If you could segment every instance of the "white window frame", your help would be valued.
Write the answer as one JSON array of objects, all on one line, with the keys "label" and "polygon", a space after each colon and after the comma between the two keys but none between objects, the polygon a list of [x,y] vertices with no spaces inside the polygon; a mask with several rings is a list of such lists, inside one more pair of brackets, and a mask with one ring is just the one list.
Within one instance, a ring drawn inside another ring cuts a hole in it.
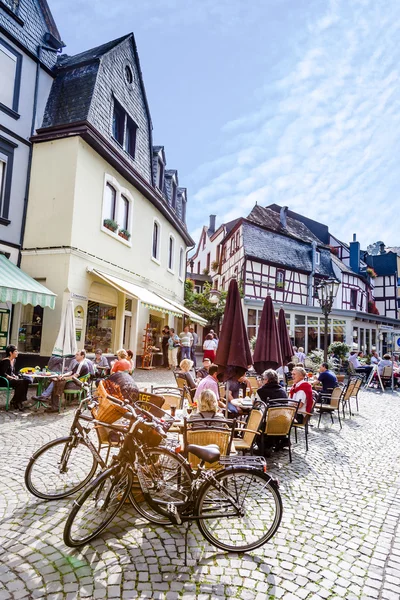
[{"label": "white window frame", "polygon": [[320,251],[316,250],[316,254],[315,261],[316,265],[320,265],[321,254]]},{"label": "white window frame", "polygon": [[183,282],[184,281],[183,274],[185,262],[185,253],[184,248],[180,245],[179,255],[178,274],[179,280]]},{"label": "white window frame", "polygon": [[[125,246],[132,247],[133,223],[134,201],[133,197],[129,190],[121,186],[116,178],[106,173],[104,181],[102,205],[101,220],[101,231],[102,231],[111,237],[117,240]],[[108,184],[114,188],[116,192],[116,196],[115,219],[119,225],[119,227],[116,232],[114,232],[104,226],[104,220],[109,217],[105,215],[105,195],[107,184]],[[122,203],[122,195],[129,201],[128,216],[128,230],[131,235],[130,239],[127,240],[118,235],[118,231],[123,227],[118,221],[120,214]]]},{"label": "white window frame", "polygon": [[[175,274],[175,257],[176,241],[175,236],[171,233],[169,234],[168,243],[168,258],[167,271],[172,274]],[[172,239],[172,258],[170,255],[170,243]],[[172,268],[170,268],[170,263],[172,264]]]},{"label": "white window frame", "polygon": [[[153,218],[152,234],[151,239],[151,260],[160,266],[161,264],[160,257],[161,241],[162,227],[160,222],[158,218]],[[153,252],[154,232],[154,224],[157,223],[158,227],[157,254],[156,258],[153,256]]]}]

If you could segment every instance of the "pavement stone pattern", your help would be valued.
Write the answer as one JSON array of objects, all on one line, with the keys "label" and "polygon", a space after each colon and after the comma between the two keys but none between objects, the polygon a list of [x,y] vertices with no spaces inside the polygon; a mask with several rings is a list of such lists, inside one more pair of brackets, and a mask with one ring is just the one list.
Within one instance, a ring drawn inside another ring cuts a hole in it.
[{"label": "pavement stone pattern", "polygon": [[[148,524],[127,504],[108,529],[89,545],[77,550],[66,548],[62,540],[64,523],[73,499],[45,502],[31,496],[24,487],[24,470],[32,452],[48,441],[68,433],[74,408],[69,408],[59,415],[0,411],[0,600],[45,599],[53,600],[138,598],[214,600],[220,598],[306,600],[399,600],[400,596],[400,438],[398,430],[400,419],[400,394],[374,391],[360,393],[360,413],[345,419],[342,430],[325,415],[320,430],[315,419],[309,435],[309,453],[305,452],[303,432],[299,432],[299,443],[294,445],[293,462],[289,463],[287,451],[276,453],[269,461],[269,471],[279,478],[284,507],[282,523],[275,537],[262,548],[245,555],[226,554],[209,545],[193,524],[189,536],[189,566],[184,567],[184,545],[183,528],[173,526],[164,528]],[[160,385],[172,383],[172,373],[136,371],[134,376],[140,384],[155,381]]]}]

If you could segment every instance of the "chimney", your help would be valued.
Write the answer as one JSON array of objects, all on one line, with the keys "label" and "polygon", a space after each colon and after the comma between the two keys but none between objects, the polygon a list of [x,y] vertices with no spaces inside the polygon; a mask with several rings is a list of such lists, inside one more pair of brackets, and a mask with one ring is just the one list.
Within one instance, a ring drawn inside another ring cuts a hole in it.
[{"label": "chimney", "polygon": [[384,242],[383,244],[382,242],[379,247],[379,254],[382,255],[386,253],[385,246]]},{"label": "chimney", "polygon": [[208,232],[211,236],[215,231],[216,219],[216,215],[210,215],[209,218],[209,225]]},{"label": "chimney", "polygon": [[285,229],[287,228],[287,216],[288,208],[289,207],[285,206],[281,208],[280,213],[280,223],[282,228]]},{"label": "chimney", "polygon": [[360,245],[358,241],[356,241],[356,234],[353,234],[353,240],[350,244],[350,267],[355,273],[359,273],[360,269]]}]

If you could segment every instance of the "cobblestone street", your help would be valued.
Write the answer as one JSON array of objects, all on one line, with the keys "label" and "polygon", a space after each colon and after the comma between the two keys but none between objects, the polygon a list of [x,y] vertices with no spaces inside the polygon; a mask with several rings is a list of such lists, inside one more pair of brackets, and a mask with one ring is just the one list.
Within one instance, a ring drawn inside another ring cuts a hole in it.
[{"label": "cobblestone street", "polygon": [[[226,555],[206,543],[194,524],[189,535],[189,566],[185,568],[183,528],[151,526],[137,516],[128,504],[109,528],[90,545],[76,551],[67,548],[62,541],[63,526],[73,499],[50,502],[40,501],[26,491],[23,480],[24,470],[32,452],[50,440],[68,433],[73,408],[60,415],[0,412],[1,437],[0,494],[0,600],[42,598],[53,600],[71,600],[77,598],[124,598],[197,599],[234,598],[263,600],[267,598],[330,600],[334,598],[399,600],[400,596],[400,490],[399,486],[400,442],[398,427],[400,420],[400,396],[396,394],[372,392],[360,394],[360,413],[345,420],[340,431],[336,418],[333,427],[327,414],[319,430],[315,416],[309,439],[310,449],[306,455],[303,432],[299,432],[299,443],[294,445],[293,462],[289,463],[287,450],[269,458],[269,469],[280,481],[284,507],[283,520],[276,536],[265,546],[247,555]],[[137,381],[149,381],[153,374],[141,371]]]}]

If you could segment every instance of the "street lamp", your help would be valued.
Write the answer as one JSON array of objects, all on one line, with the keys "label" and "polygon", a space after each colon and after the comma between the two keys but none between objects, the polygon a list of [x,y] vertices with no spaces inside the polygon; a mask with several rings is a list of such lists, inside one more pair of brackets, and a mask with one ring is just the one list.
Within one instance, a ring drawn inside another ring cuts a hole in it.
[{"label": "street lamp", "polygon": [[219,290],[215,289],[211,289],[209,293],[209,302],[212,304],[217,305],[219,302],[221,294]]},{"label": "street lamp", "polygon": [[324,361],[327,362],[328,346],[328,317],[332,310],[333,304],[339,288],[339,282],[334,279],[328,279],[328,280],[321,282],[316,288],[317,297],[325,318],[324,321]]}]

